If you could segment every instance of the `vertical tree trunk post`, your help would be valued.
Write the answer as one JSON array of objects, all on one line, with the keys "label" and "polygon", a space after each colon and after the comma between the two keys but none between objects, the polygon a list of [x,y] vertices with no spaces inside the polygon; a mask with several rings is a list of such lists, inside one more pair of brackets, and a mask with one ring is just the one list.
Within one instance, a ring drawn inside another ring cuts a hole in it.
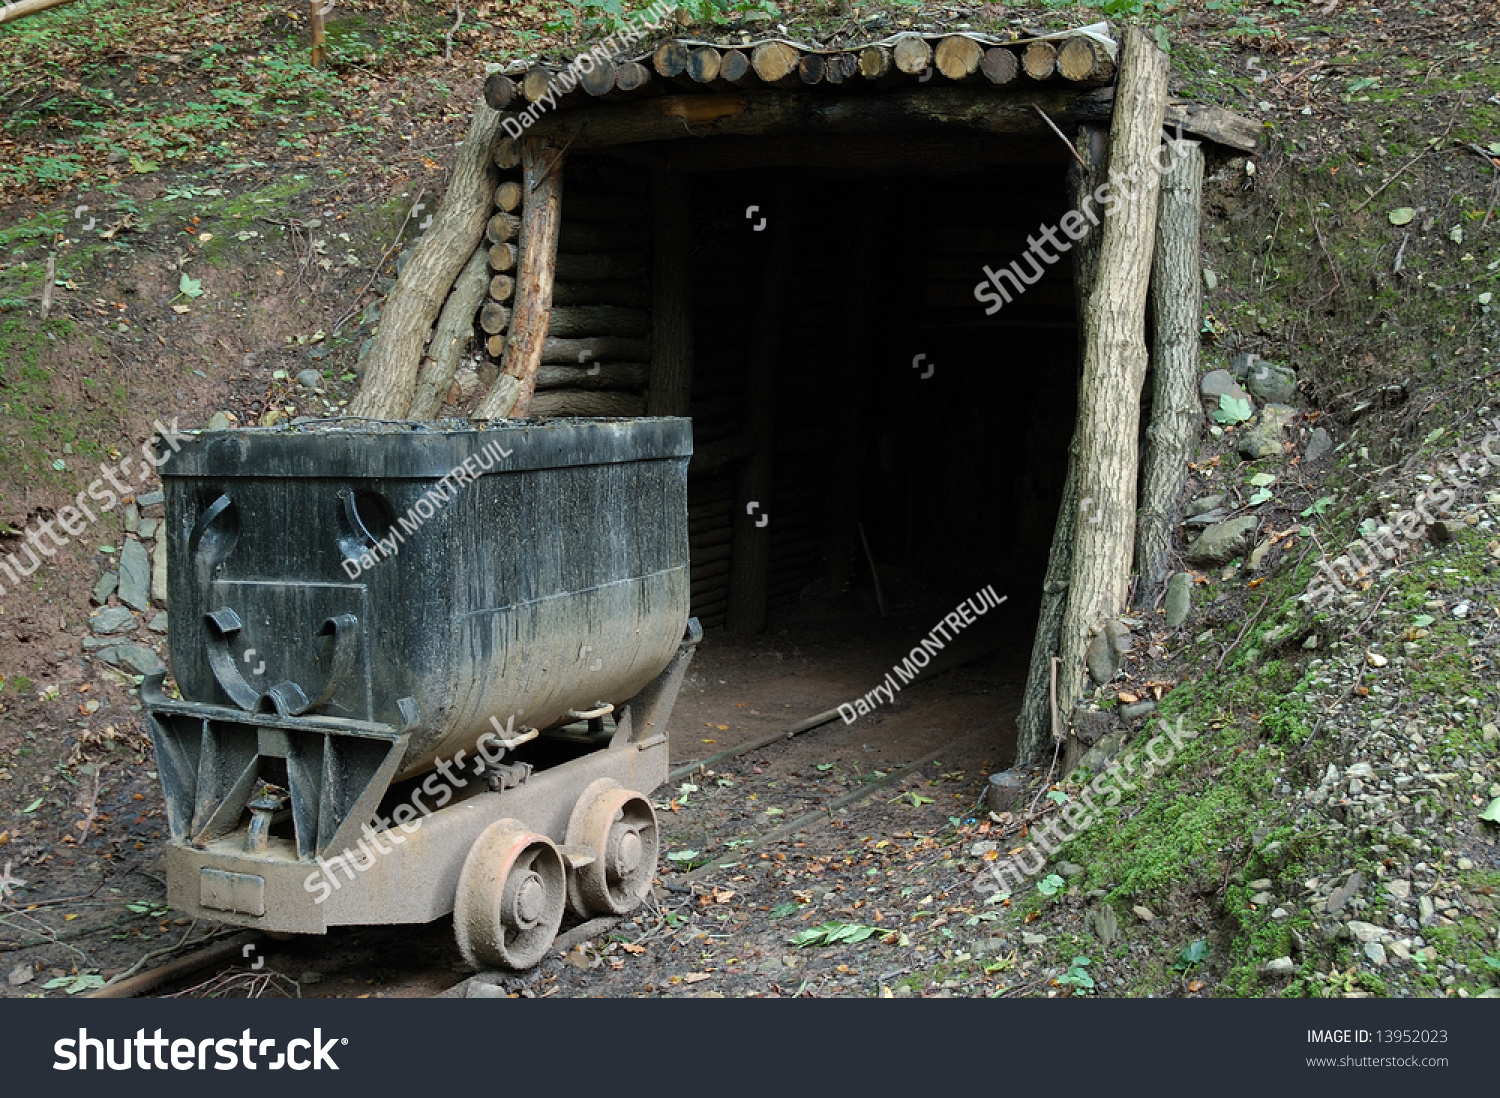
[{"label": "vertical tree trunk post", "polygon": [[1085,354],[1079,401],[1077,487],[1079,511],[1060,643],[1059,704],[1068,723],[1085,687],[1085,655],[1092,637],[1126,606],[1134,545],[1140,400],[1147,363],[1144,324],[1160,182],[1155,154],[1160,150],[1167,81],[1167,60],[1144,31],[1131,26],[1125,30],[1122,62],[1110,134],[1109,173],[1119,201],[1102,222],[1097,282],[1084,309]]},{"label": "vertical tree trunk post", "polygon": [[474,320],[490,282],[487,245],[482,244],[474,252],[458,277],[435,325],[425,358],[418,372],[415,394],[407,414],[410,419],[425,420],[436,418],[451,387],[464,347],[473,334]]},{"label": "vertical tree trunk post", "polygon": [[690,411],[693,359],[693,337],[691,307],[691,190],[687,176],[659,167],[653,174],[651,187],[652,274],[651,285],[651,356],[646,407],[648,415],[687,416]]},{"label": "vertical tree trunk post", "polygon": [[[1077,514],[1077,428],[1070,448],[1068,470],[1061,498],[1042,590],[1042,597],[1018,726],[1017,761],[1024,764],[1039,756],[1053,738],[1053,662],[1058,652],[1072,562],[1074,530]],[[1080,126],[1075,144],[1083,164],[1069,166],[1068,179],[1072,210],[1085,210],[1085,200],[1106,179],[1107,157],[1106,132],[1100,127]],[[1084,355],[1083,312],[1097,282],[1100,232],[1095,228],[1075,243],[1072,256],[1078,319],[1080,371]],[[1080,390],[1076,398],[1081,408],[1083,395]]]},{"label": "vertical tree trunk post", "polygon": [[521,139],[524,199],[520,233],[520,256],[514,293],[515,306],[500,372],[495,385],[470,417],[475,420],[524,417],[528,413],[550,321],[562,195],[564,160],[563,148],[539,137],[527,136]]},{"label": "vertical tree trunk post", "polygon": [[1147,606],[1167,579],[1172,531],[1178,517],[1190,450],[1196,440],[1201,414],[1197,392],[1202,294],[1199,247],[1204,157],[1198,142],[1172,141],[1173,164],[1163,176],[1152,275],[1155,361],[1151,427],[1147,431],[1141,506],[1135,554],[1139,582],[1137,604]]},{"label": "vertical tree trunk post", "polygon": [[792,188],[783,182],[776,190],[767,258],[753,319],[753,339],[745,395],[745,432],[757,449],[741,464],[736,488],[726,625],[731,632],[756,633],[765,627],[770,563],[770,522],[776,520],[770,498],[773,476],[776,383],[789,270],[793,268],[794,225]]},{"label": "vertical tree trunk post", "polygon": [[457,155],[450,181],[429,228],[411,248],[410,257],[385,302],[381,323],[367,360],[360,390],[348,408],[348,415],[379,419],[398,419],[406,415],[414,397],[416,377],[428,335],[458,274],[483,238],[495,186],[490,157],[500,131],[500,114],[478,101],[464,142]]}]

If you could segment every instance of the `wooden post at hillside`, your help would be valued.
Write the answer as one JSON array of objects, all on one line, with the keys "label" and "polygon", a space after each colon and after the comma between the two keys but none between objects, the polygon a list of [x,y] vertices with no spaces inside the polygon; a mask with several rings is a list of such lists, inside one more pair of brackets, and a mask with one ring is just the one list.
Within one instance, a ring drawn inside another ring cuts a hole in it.
[{"label": "wooden post at hillside", "polygon": [[648,415],[688,416],[690,412],[693,359],[693,337],[691,307],[691,193],[688,177],[664,168],[655,169],[651,182],[652,273],[651,284],[651,356],[646,409]]},{"label": "wooden post at hillside", "polygon": [[522,179],[524,194],[520,232],[520,258],[514,285],[515,308],[510,321],[501,370],[493,387],[470,416],[474,420],[524,417],[528,414],[550,324],[562,195],[564,160],[563,147],[532,135],[521,138]]},{"label": "wooden post at hillside", "polygon": [[325,0],[309,0],[309,8],[311,39],[311,65],[315,68],[321,68],[326,58],[326,39],[324,18],[325,12]]},{"label": "wooden post at hillside", "polygon": [[1125,31],[1109,145],[1109,174],[1120,201],[1102,223],[1097,281],[1084,310],[1085,357],[1079,396],[1076,481],[1079,504],[1067,601],[1061,633],[1058,702],[1064,720],[1071,723],[1073,708],[1085,691],[1085,655],[1092,638],[1126,607],[1134,542],[1141,388],[1147,365],[1144,325],[1160,183],[1155,155],[1161,147],[1168,67],[1166,58],[1142,29],[1129,26]]},{"label": "wooden post at hillside", "polygon": [[[1044,747],[1052,743],[1054,733],[1051,698],[1052,661],[1058,654],[1072,560],[1074,530],[1077,517],[1077,424],[1069,451],[1068,470],[1060,502],[1046,570],[1028,674],[1018,726],[1017,761],[1026,762],[1042,754]],[[1083,163],[1070,165],[1068,176],[1071,209],[1084,210],[1085,198],[1107,179],[1107,135],[1101,127],[1081,126],[1074,144]],[[1096,228],[1074,244],[1072,259],[1078,317],[1079,375],[1085,350],[1083,311],[1097,284],[1100,232]],[[1081,410],[1082,391],[1075,396]]]},{"label": "wooden post at hillside", "polygon": [[770,523],[775,521],[775,508],[770,499],[773,472],[777,378],[789,272],[793,267],[792,189],[785,182],[777,188],[769,225],[771,235],[752,322],[753,335],[744,398],[745,418],[743,432],[756,448],[740,466],[733,506],[734,521],[725,626],[732,632],[756,633],[765,627],[770,569]]},{"label": "wooden post at hillside", "polygon": [[500,114],[478,101],[466,138],[456,157],[450,181],[429,228],[409,250],[410,257],[385,301],[380,325],[366,363],[360,389],[346,414],[375,419],[398,419],[407,415],[415,392],[416,379],[424,348],[450,288],[483,238],[495,185],[490,158],[501,130]]},{"label": "wooden post at hillside", "polygon": [[1142,494],[1135,555],[1138,576],[1137,605],[1148,606],[1168,577],[1171,533],[1178,517],[1191,447],[1196,439],[1201,418],[1198,390],[1202,292],[1199,247],[1204,155],[1198,143],[1184,140],[1170,142],[1174,160],[1162,180],[1152,278],[1154,374],[1152,413],[1142,471]]},{"label": "wooden post at hillside", "polygon": [[38,13],[73,1],[71,0],[13,0],[0,6],[0,24],[18,19],[28,15]]}]

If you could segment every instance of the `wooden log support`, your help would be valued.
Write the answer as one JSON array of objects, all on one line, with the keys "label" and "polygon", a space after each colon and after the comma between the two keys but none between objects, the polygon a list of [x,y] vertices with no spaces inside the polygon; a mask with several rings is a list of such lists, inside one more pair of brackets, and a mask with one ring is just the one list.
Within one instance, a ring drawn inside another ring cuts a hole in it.
[{"label": "wooden log support", "polygon": [[501,211],[489,218],[485,230],[485,235],[490,244],[502,244],[513,240],[520,228],[521,219],[515,215]]},{"label": "wooden log support", "polygon": [[1141,502],[1136,540],[1137,605],[1150,606],[1168,577],[1171,540],[1179,514],[1191,448],[1196,441],[1202,416],[1198,392],[1202,289],[1199,251],[1204,155],[1197,142],[1171,141],[1172,165],[1162,177],[1151,287],[1154,362],[1153,399],[1143,464]]},{"label": "wooden log support", "polygon": [[576,365],[603,360],[628,361],[648,361],[651,355],[650,344],[645,340],[614,337],[593,337],[578,339],[566,339],[549,336],[542,345],[541,362],[545,364],[563,364]]},{"label": "wooden log support", "polygon": [[647,244],[649,239],[648,228],[637,216],[636,220],[608,222],[565,221],[560,230],[559,251],[567,253],[590,253],[641,248]]},{"label": "wooden log support", "polygon": [[538,135],[521,138],[523,178],[526,196],[521,224],[521,259],[517,276],[517,302],[506,343],[501,371],[496,383],[471,415],[477,421],[528,415],[537,370],[541,362],[550,319],[565,158],[564,145],[554,145]]},{"label": "wooden log support", "polygon": [[822,55],[814,53],[805,53],[798,63],[798,75],[802,84],[812,86],[823,82],[825,70],[825,61]]},{"label": "wooden log support", "polygon": [[492,73],[486,78],[483,88],[484,99],[491,109],[498,111],[505,111],[517,97],[518,91],[514,80],[500,73]]},{"label": "wooden log support", "polygon": [[647,335],[650,330],[650,317],[645,312],[612,306],[570,306],[552,308],[550,318],[549,333],[559,338],[578,338],[592,335],[634,338]]},{"label": "wooden log support", "polygon": [[522,199],[522,191],[519,183],[515,181],[504,181],[496,188],[495,197],[495,204],[501,212],[513,212],[520,207]]},{"label": "wooden log support", "polygon": [[1013,51],[1004,47],[993,47],[986,50],[981,63],[982,74],[992,84],[998,86],[1006,86],[1016,81],[1020,74],[1020,64]]},{"label": "wooden log support", "polygon": [[827,84],[838,86],[852,80],[859,74],[859,61],[857,56],[853,54],[836,54],[825,57],[824,72],[824,79]]},{"label": "wooden log support", "polygon": [[555,75],[554,71],[546,66],[535,65],[527,71],[520,83],[520,89],[523,97],[527,103],[534,104],[541,101],[547,94]]},{"label": "wooden log support", "polygon": [[786,43],[771,40],[756,46],[751,55],[751,66],[761,81],[768,85],[780,87],[791,87],[800,86],[802,82],[798,67],[801,60],[800,52]]},{"label": "wooden log support", "polygon": [[425,345],[450,288],[481,241],[495,183],[490,171],[490,155],[499,134],[501,115],[479,101],[456,159],[449,183],[430,226],[409,252],[410,257],[385,302],[381,324],[366,362],[360,390],[349,406],[347,414],[376,419],[397,419],[406,415],[415,395],[415,384]]},{"label": "wooden log support", "polygon": [[690,54],[689,48],[681,42],[670,40],[659,44],[652,55],[651,63],[653,70],[663,78],[674,79],[684,74],[687,70]]},{"label": "wooden log support", "polygon": [[752,338],[744,400],[744,430],[753,440],[757,450],[739,468],[736,487],[736,510],[726,625],[734,632],[757,633],[765,627],[770,566],[770,533],[760,522],[775,508],[770,499],[774,459],[777,384],[789,273],[794,267],[797,213],[791,184],[781,183],[776,190],[774,210],[782,211],[769,228],[772,234],[753,317]]},{"label": "wooden log support", "polygon": [[651,370],[647,396],[647,414],[655,416],[685,416],[690,414],[693,358],[693,337],[691,307],[691,188],[687,177],[666,169],[657,169],[652,176],[651,211],[652,249]]},{"label": "wooden log support", "polygon": [[643,414],[645,401],[639,395],[610,391],[559,389],[538,393],[529,401],[529,415],[550,417],[569,416],[590,417],[633,417]]},{"label": "wooden log support", "polygon": [[892,59],[897,70],[909,76],[920,76],[932,66],[933,50],[925,39],[915,34],[900,35],[892,49]]},{"label": "wooden log support", "polygon": [[890,79],[893,73],[897,72],[889,50],[883,47],[872,45],[861,50],[858,56],[859,73],[864,79],[872,81],[885,81]]},{"label": "wooden log support", "polygon": [[618,96],[615,84],[617,70],[615,62],[607,58],[595,57],[591,68],[581,73],[580,83],[587,95],[597,98],[614,98]]},{"label": "wooden log support", "polygon": [[514,244],[505,243],[489,246],[487,253],[489,266],[493,271],[502,272],[513,269],[518,257],[518,250]]},{"label": "wooden log support", "polygon": [[516,139],[508,137],[498,138],[495,143],[493,153],[493,164],[502,171],[510,171],[520,166],[520,152],[519,143]]},{"label": "wooden log support", "polygon": [[511,310],[505,306],[495,302],[488,302],[481,308],[479,322],[482,330],[489,335],[499,334],[504,331],[510,322]]},{"label": "wooden log support", "polygon": [[1026,75],[1036,81],[1046,81],[1051,79],[1057,70],[1057,49],[1050,41],[1036,40],[1027,44],[1022,55],[1022,68]]},{"label": "wooden log support", "polygon": [[563,112],[549,112],[530,128],[529,134],[553,136],[563,143],[572,140],[571,151],[693,136],[739,136],[896,133],[924,131],[929,138],[940,131],[1001,134],[1053,132],[1032,107],[1034,102],[1059,126],[1110,119],[1114,88],[1090,91],[1037,89],[1027,96],[996,96],[988,86],[948,85],[895,91],[876,96],[825,97],[808,91],[775,96],[734,93],[687,94],[625,102],[593,119],[582,129]]},{"label": "wooden log support", "polygon": [[753,87],[760,82],[752,67],[749,58],[744,52],[737,50],[729,50],[722,53],[719,76],[720,81],[736,87]]},{"label": "wooden log support", "polygon": [[476,248],[457,278],[438,318],[426,348],[426,355],[418,371],[415,392],[406,417],[418,420],[434,419],[440,412],[464,349],[473,333],[474,316],[482,301],[489,277],[486,248]]},{"label": "wooden log support", "polygon": [[637,62],[623,61],[616,64],[615,86],[618,91],[628,94],[638,94],[651,84],[654,74],[648,67]]},{"label": "wooden log support", "polygon": [[641,211],[637,199],[630,195],[571,190],[569,195],[568,222],[622,220],[639,221]]},{"label": "wooden log support", "polygon": [[[1061,738],[1063,731],[1059,722],[1054,722],[1052,710],[1052,672],[1054,658],[1058,655],[1072,563],[1074,531],[1078,515],[1077,474],[1077,426],[1069,454],[1068,470],[1059,507],[1042,588],[1042,597],[1018,726],[1017,761],[1035,759],[1052,748],[1054,735]],[[1067,176],[1071,210],[1083,210],[1092,192],[1107,180],[1107,133],[1099,126],[1080,126],[1075,143],[1082,164],[1070,166]],[[1084,355],[1083,311],[1097,284],[1100,232],[1095,228],[1074,244],[1072,255],[1078,316],[1080,368]]]},{"label": "wooden log support", "polygon": [[555,306],[592,305],[613,305],[634,309],[646,310],[652,307],[651,287],[641,280],[629,279],[575,282],[558,282],[554,283],[553,300]]},{"label": "wooden log support", "polygon": [[556,268],[556,278],[570,282],[643,277],[646,271],[646,260],[638,252],[588,255],[566,254],[558,257]]},{"label": "wooden log support", "polygon": [[489,279],[488,292],[491,299],[502,303],[510,300],[514,291],[514,277],[504,274],[497,274]]},{"label": "wooden log support", "polygon": [[1129,181],[1125,201],[1104,218],[1100,233],[1098,279],[1084,311],[1085,356],[1079,403],[1077,490],[1080,508],[1089,500],[1088,521],[1078,521],[1060,644],[1059,706],[1068,721],[1085,688],[1085,654],[1089,643],[1126,607],[1135,530],[1138,431],[1142,385],[1147,365],[1144,326],[1148,284],[1155,236],[1160,178],[1152,163],[1160,145],[1167,84],[1167,59],[1142,29],[1127,26],[1109,146],[1110,179]]},{"label": "wooden log support", "polygon": [[940,41],[935,52],[935,64],[939,71],[948,79],[960,82],[983,78],[979,70],[986,50],[978,43],[965,35],[950,35]]},{"label": "wooden log support", "polygon": [[694,49],[689,55],[686,70],[686,74],[695,85],[706,85],[716,82],[722,70],[722,56],[718,50],[712,47],[705,46]]},{"label": "wooden log support", "polygon": [[1103,44],[1083,35],[1078,35],[1066,40],[1058,52],[1058,72],[1071,83],[1095,86],[1107,83],[1113,78],[1116,67],[1114,59]]},{"label": "wooden log support", "polygon": [[643,363],[591,363],[583,366],[543,365],[538,370],[536,386],[538,391],[560,388],[639,391],[646,388],[648,381],[648,366]]}]

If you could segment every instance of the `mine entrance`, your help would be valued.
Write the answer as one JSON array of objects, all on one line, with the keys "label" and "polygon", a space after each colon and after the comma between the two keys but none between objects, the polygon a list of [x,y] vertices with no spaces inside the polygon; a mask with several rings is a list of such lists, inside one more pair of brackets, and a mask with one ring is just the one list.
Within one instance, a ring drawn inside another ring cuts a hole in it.
[{"label": "mine entrance", "polygon": [[[945,663],[996,673],[1017,688],[994,691],[996,712],[1017,705],[1066,469],[1079,365],[1073,266],[1064,254],[1040,278],[989,316],[974,294],[986,266],[1032,268],[1022,257],[1041,226],[1053,226],[1067,209],[1067,148],[993,138],[961,143],[898,139],[802,144],[784,138],[672,142],[659,147],[671,170],[687,174],[687,278],[691,287],[691,410],[696,452],[690,476],[692,611],[710,632],[702,651],[707,686],[731,685],[735,670],[764,665],[774,681],[765,700],[783,717],[824,708],[877,683],[950,610],[988,585],[1006,604],[963,631]],[[822,653],[797,664],[815,680],[789,709],[768,694],[787,690],[791,656],[757,657],[764,652]],[[630,160],[653,164],[649,145],[630,150]]]}]

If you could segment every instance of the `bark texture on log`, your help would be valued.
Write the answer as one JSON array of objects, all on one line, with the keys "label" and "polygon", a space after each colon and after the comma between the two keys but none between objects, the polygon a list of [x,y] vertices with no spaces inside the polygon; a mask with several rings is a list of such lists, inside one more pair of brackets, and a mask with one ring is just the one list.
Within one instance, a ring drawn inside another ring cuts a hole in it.
[{"label": "bark texture on log", "polygon": [[538,391],[557,389],[640,390],[647,385],[648,367],[641,363],[591,363],[586,366],[543,365],[539,368],[536,387]]},{"label": "bark texture on log", "polygon": [[690,410],[693,354],[691,303],[691,191],[687,177],[661,168],[653,175],[651,202],[652,254],[653,271],[652,284],[653,302],[651,311],[652,353],[647,409],[649,415],[687,416]]},{"label": "bark texture on log", "polygon": [[517,274],[517,303],[506,342],[504,362],[495,384],[471,416],[475,421],[524,416],[528,413],[550,321],[564,169],[564,146],[550,144],[541,137],[528,136],[521,138],[523,178],[526,196],[521,224],[521,259]]},{"label": "bark texture on log", "polygon": [[534,124],[529,133],[572,142],[571,151],[645,142],[709,136],[842,133],[931,133],[942,130],[1008,134],[1053,132],[1031,106],[1034,101],[1057,125],[1109,121],[1114,88],[1081,91],[1072,88],[1038,89],[1028,96],[997,96],[987,87],[945,84],[940,87],[891,92],[885,95],[829,98],[809,89],[773,96],[749,93],[689,94],[633,101],[591,118],[583,129],[564,112],[551,112]]},{"label": "bark texture on log", "polygon": [[[1026,763],[1040,756],[1052,744],[1051,675],[1053,657],[1058,655],[1072,563],[1077,507],[1077,426],[1069,455],[1069,464],[1042,586],[1042,596],[1018,725],[1017,763]],[[1084,199],[1107,179],[1107,137],[1101,127],[1080,127],[1074,143],[1083,165],[1070,167],[1068,174],[1071,209],[1084,210]],[[1082,312],[1097,286],[1100,233],[1096,227],[1073,245],[1073,268],[1079,315],[1079,366],[1085,355]]]},{"label": "bark texture on log", "polygon": [[489,276],[486,250],[481,247],[476,249],[460,273],[435,325],[425,358],[418,373],[415,394],[406,417],[417,420],[428,420],[437,416],[444,402],[466,343],[472,335],[475,312],[483,299]]},{"label": "bark texture on log", "polygon": [[1173,141],[1171,167],[1162,177],[1152,279],[1154,374],[1151,424],[1148,430],[1142,476],[1142,495],[1135,555],[1138,576],[1137,605],[1148,605],[1167,578],[1171,539],[1180,510],[1191,447],[1196,440],[1201,419],[1198,390],[1202,289],[1199,252],[1204,156],[1197,142]]},{"label": "bark texture on log", "polygon": [[650,344],[645,340],[611,337],[595,337],[579,339],[567,339],[548,337],[543,344],[541,362],[548,364],[578,364],[603,360],[634,361],[647,361],[651,355]]},{"label": "bark texture on log", "polygon": [[651,308],[651,297],[650,288],[645,282],[637,280],[598,280],[568,283],[555,281],[553,293],[554,306],[593,305],[613,305],[642,310]]},{"label": "bark texture on log", "polygon": [[411,255],[386,300],[379,329],[367,359],[361,389],[349,406],[348,415],[377,419],[397,419],[406,415],[415,395],[416,378],[425,343],[451,286],[483,237],[494,186],[490,165],[491,153],[499,134],[501,114],[478,102],[464,142],[457,155],[450,182],[430,227],[412,248]]},{"label": "bark texture on log", "polygon": [[537,393],[530,401],[530,414],[536,416],[623,417],[638,416],[644,413],[644,400],[640,396],[621,392],[559,389]]},{"label": "bark texture on log", "polygon": [[1134,542],[1141,388],[1147,364],[1144,325],[1160,180],[1152,161],[1159,146],[1166,99],[1167,61],[1150,37],[1138,28],[1126,27],[1115,115],[1110,130],[1110,178],[1129,181],[1130,196],[1105,217],[1100,232],[1099,277],[1084,311],[1086,345],[1080,391],[1077,486],[1080,512],[1087,505],[1089,514],[1078,522],[1060,647],[1059,706],[1068,721],[1085,687],[1085,653],[1093,636],[1126,607]]},{"label": "bark texture on log", "polygon": [[576,338],[594,335],[605,336],[640,337],[650,331],[650,318],[645,312],[613,306],[601,305],[557,307],[551,309],[548,332],[559,338]]},{"label": "bark texture on log", "polygon": [[70,0],[12,0],[0,8],[0,24],[16,20],[29,15],[39,13],[72,1]]}]

